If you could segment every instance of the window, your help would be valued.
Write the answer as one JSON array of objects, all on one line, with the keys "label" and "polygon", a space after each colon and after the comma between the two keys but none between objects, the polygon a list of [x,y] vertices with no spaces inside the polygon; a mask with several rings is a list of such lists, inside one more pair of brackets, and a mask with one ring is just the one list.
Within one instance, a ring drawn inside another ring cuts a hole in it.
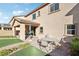
[{"label": "window", "polygon": [[12,30],[12,28],[8,28],[8,30]]},{"label": "window", "polygon": [[4,27],[4,30],[8,30],[8,28]]},{"label": "window", "polygon": [[32,18],[33,20],[36,19],[36,13],[32,15]]},{"label": "window", "polygon": [[40,11],[38,11],[38,16],[40,16]]},{"label": "window", "polygon": [[69,24],[71,25],[67,25],[67,34],[71,34],[75,35],[75,25]]},{"label": "window", "polygon": [[43,33],[43,27],[40,27],[40,33]]},{"label": "window", "polygon": [[19,32],[21,31],[17,30],[15,31],[15,35],[19,35]]},{"label": "window", "polygon": [[55,6],[55,10],[59,10],[59,3],[56,3]]},{"label": "window", "polygon": [[11,30],[12,30],[12,28],[8,28]]},{"label": "window", "polygon": [[50,5],[50,12],[55,12],[59,10],[59,3],[54,3]]},{"label": "window", "polygon": [[12,30],[12,28],[10,28],[4,27],[4,30]]}]

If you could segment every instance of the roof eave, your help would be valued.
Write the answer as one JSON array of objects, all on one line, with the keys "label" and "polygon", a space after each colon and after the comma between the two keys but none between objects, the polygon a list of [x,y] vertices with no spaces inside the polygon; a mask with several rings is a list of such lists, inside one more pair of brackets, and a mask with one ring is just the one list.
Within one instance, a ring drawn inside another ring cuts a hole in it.
[{"label": "roof eave", "polygon": [[49,4],[51,3],[44,3],[44,4],[38,7],[29,13],[24,17],[26,17],[35,12]]}]

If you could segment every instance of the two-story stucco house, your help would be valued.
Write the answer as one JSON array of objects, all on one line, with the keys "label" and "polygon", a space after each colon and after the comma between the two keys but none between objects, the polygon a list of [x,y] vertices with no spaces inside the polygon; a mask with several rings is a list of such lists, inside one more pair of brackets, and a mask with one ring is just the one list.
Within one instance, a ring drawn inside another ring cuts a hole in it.
[{"label": "two-story stucco house", "polygon": [[18,37],[22,40],[25,40],[27,36],[31,33],[34,35],[35,35],[39,37],[46,35],[48,35],[54,38],[56,39],[54,40],[60,41],[61,39],[65,39],[69,40],[69,38],[71,38],[73,36],[79,36],[79,4],[73,3],[47,3],[43,4],[26,15],[22,17],[23,16],[14,16],[10,22],[11,26],[12,24],[13,31],[13,35],[16,36],[20,36]]}]

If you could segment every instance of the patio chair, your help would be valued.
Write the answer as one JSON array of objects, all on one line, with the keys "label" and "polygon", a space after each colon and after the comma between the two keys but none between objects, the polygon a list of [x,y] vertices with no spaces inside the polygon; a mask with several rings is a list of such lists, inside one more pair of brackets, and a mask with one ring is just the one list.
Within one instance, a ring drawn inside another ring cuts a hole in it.
[{"label": "patio chair", "polygon": [[48,43],[45,41],[41,40],[37,40],[37,42],[41,50],[45,49],[46,51],[47,52],[48,52],[47,47],[48,47]]}]

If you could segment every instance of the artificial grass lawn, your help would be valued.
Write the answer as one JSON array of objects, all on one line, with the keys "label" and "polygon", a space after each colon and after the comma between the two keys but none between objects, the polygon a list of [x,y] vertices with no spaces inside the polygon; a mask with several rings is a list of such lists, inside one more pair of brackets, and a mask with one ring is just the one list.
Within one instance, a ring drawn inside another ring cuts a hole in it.
[{"label": "artificial grass lawn", "polygon": [[29,47],[27,47],[11,55],[12,56],[42,56],[46,55],[46,53],[34,47],[29,45]]},{"label": "artificial grass lawn", "polygon": [[5,39],[0,39],[0,48],[5,46],[10,45],[16,43],[23,42],[21,40],[16,38],[17,39],[13,38],[15,39],[9,38]]}]

